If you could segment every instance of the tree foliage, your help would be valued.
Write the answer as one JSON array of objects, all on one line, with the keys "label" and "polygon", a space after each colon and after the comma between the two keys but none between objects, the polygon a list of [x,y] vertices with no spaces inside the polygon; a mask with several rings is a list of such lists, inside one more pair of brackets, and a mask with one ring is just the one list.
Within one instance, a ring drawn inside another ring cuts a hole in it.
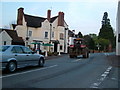
[{"label": "tree foliage", "polygon": [[79,38],[83,38],[83,36],[81,32],[79,32],[78,35]]},{"label": "tree foliage", "polygon": [[[107,42],[107,45],[109,40],[109,44],[112,44],[113,48],[115,44],[113,43],[115,43],[115,39],[113,29],[110,24],[110,19],[108,18],[108,14],[106,11],[103,16],[102,22],[102,26],[99,33],[98,37],[101,42],[101,39],[104,44],[105,47]],[[105,44],[105,42],[106,42],[106,43]],[[102,43],[102,45],[103,45],[103,44]]]},{"label": "tree foliage", "polygon": [[100,50],[102,50],[106,51],[108,46],[109,46],[110,42],[108,39],[99,38],[98,41],[98,42],[100,46]]},{"label": "tree foliage", "polygon": [[88,46],[89,49],[94,50],[95,48],[95,43],[93,39],[92,39],[90,35],[85,35],[84,38],[85,41],[87,46]]}]

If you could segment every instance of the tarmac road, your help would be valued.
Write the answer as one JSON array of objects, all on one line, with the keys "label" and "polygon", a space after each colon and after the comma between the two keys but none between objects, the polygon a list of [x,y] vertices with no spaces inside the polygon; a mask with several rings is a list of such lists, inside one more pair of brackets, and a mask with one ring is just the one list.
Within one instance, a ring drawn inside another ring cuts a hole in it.
[{"label": "tarmac road", "polygon": [[90,57],[87,59],[80,57],[72,59],[67,56],[69,55],[63,55],[62,57],[50,59],[51,60],[46,60],[46,62],[45,66],[41,68],[37,67],[32,67],[20,69],[16,72],[11,74],[7,73],[8,74],[4,73],[2,77],[0,77],[1,80],[2,78],[2,88],[118,88],[119,82],[120,80],[118,76],[119,74],[119,68],[110,65],[108,59],[107,61],[107,56],[112,54],[114,53],[97,53],[93,54],[90,54]]}]

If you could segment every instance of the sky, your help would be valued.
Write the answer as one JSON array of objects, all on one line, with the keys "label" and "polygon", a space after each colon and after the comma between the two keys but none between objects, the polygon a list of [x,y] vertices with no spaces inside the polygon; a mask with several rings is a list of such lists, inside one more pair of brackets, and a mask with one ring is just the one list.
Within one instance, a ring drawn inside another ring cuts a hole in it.
[{"label": "sky", "polygon": [[0,5],[0,27],[7,28],[9,28],[10,24],[15,22],[17,18],[17,9],[21,7],[25,8],[24,9],[24,13],[27,14],[35,16],[44,17],[46,18],[47,16],[47,10],[50,9],[52,10],[51,14],[53,15],[51,16],[57,16],[60,11],[64,12],[65,16],[64,17],[66,18],[64,18],[69,27],[70,30],[75,30],[75,33],[78,33],[79,31],[84,35],[86,35],[92,33],[98,34],[100,30],[101,26],[101,22],[104,14],[104,12],[108,12],[108,17],[110,20],[111,25],[115,31],[116,29],[116,21],[117,11],[118,1],[116,0],[28,0],[1,0]]}]

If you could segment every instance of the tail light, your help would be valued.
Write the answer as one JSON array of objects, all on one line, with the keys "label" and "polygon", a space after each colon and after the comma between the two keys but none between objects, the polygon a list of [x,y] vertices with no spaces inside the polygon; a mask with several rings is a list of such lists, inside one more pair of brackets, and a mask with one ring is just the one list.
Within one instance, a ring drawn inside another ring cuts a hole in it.
[{"label": "tail light", "polygon": [[70,45],[70,47],[74,47],[74,45]]},{"label": "tail light", "polygon": [[81,45],[81,48],[85,48],[87,46],[85,45]]}]

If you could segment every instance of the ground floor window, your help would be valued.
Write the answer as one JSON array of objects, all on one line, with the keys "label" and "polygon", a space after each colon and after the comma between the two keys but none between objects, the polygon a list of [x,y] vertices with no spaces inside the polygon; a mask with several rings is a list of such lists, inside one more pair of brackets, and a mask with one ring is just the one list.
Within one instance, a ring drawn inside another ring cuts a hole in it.
[{"label": "ground floor window", "polygon": [[4,41],[4,45],[6,45],[6,41]]},{"label": "ground floor window", "polygon": [[118,42],[120,42],[120,34],[118,34]]},{"label": "ground floor window", "polygon": [[60,50],[63,50],[63,46],[61,44],[60,46]]}]

